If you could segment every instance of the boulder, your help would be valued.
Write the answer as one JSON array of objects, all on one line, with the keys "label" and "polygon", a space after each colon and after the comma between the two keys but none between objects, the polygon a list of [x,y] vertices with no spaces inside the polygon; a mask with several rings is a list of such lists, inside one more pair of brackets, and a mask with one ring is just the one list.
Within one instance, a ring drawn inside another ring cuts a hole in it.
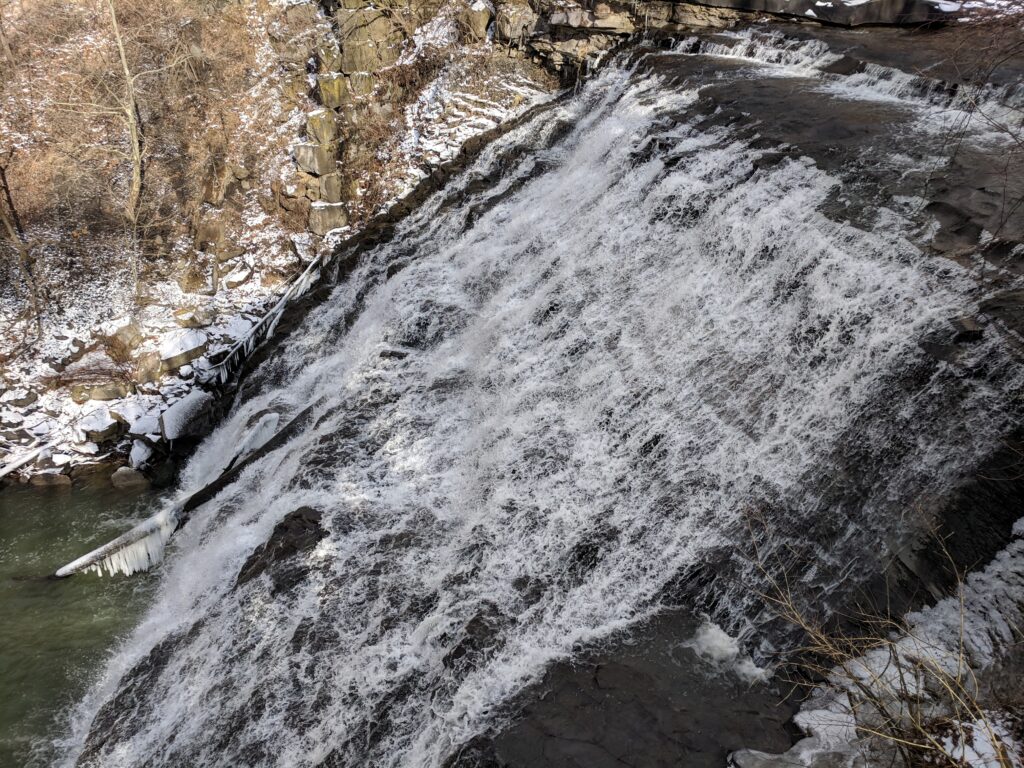
[{"label": "boulder", "polygon": [[144,488],[149,486],[149,481],[142,473],[135,469],[128,467],[120,467],[110,477],[111,484],[116,488]]},{"label": "boulder", "polygon": [[493,5],[487,0],[475,0],[467,9],[465,13],[465,22],[472,35],[478,40],[486,39],[487,35],[487,30],[494,13]]},{"label": "boulder", "polygon": [[0,427],[13,430],[21,428],[23,425],[25,420],[23,415],[14,411],[0,411]]},{"label": "boulder", "polygon": [[175,322],[181,327],[186,328],[197,328],[204,327],[212,323],[215,318],[215,314],[213,310],[204,307],[196,306],[190,306],[175,310],[173,314]]},{"label": "boulder", "polygon": [[646,24],[653,26],[661,26],[668,23],[671,19],[673,3],[659,0],[645,3],[639,7],[639,16],[644,19]]},{"label": "boulder", "polygon": [[159,436],[161,429],[158,415],[150,413],[141,416],[132,422],[128,432],[131,437],[138,438],[147,437],[153,435]]},{"label": "boulder", "polygon": [[335,141],[338,137],[338,123],[336,114],[330,109],[319,109],[307,114],[306,132],[313,142],[323,145]]},{"label": "boulder", "polygon": [[102,476],[109,477],[116,468],[116,465],[107,460],[100,460],[77,464],[71,470],[71,476],[73,480],[84,479],[94,479]]},{"label": "boulder", "polygon": [[290,75],[286,74],[280,81],[280,86],[282,97],[285,103],[298,106],[305,103],[306,99],[310,96],[310,88],[308,80],[304,72],[300,70],[296,70]]},{"label": "boulder", "polygon": [[216,217],[206,217],[200,221],[196,228],[194,245],[197,250],[204,250],[208,247],[216,247],[225,237],[225,227],[223,221]]},{"label": "boulder", "polygon": [[141,354],[137,358],[135,364],[134,377],[135,381],[143,384],[158,381],[163,371],[163,364],[159,351],[152,351]]},{"label": "boulder", "polygon": [[510,41],[517,41],[525,37],[529,37],[537,28],[539,17],[525,0],[515,0],[511,2],[503,2],[498,5],[495,16],[496,34],[499,40]]},{"label": "boulder", "polygon": [[73,402],[77,404],[83,404],[89,400],[92,387],[92,384],[72,384],[70,388],[70,396]]},{"label": "boulder", "polygon": [[215,400],[213,395],[200,389],[193,389],[189,394],[169,407],[160,417],[159,421],[161,434],[165,440],[172,441],[184,438],[198,438],[206,434],[211,424]]},{"label": "boulder", "polygon": [[204,183],[202,193],[204,202],[218,207],[222,205],[229,190],[235,179],[232,169],[227,163],[215,163]]},{"label": "boulder", "polygon": [[317,13],[317,7],[309,3],[297,3],[299,4],[289,5],[284,11],[282,20],[286,26],[298,30],[314,29],[318,22]]},{"label": "boulder", "polygon": [[318,68],[321,73],[326,73],[337,72],[340,65],[340,49],[335,41],[331,40],[322,43],[316,47],[315,52]]},{"label": "boulder", "polygon": [[117,400],[125,397],[128,393],[128,386],[122,381],[111,380],[94,386],[89,391],[89,399],[100,401],[106,401]]},{"label": "boulder", "polygon": [[614,12],[606,3],[597,3],[594,8],[590,27],[603,31],[607,31],[616,34],[632,34],[636,29],[631,15],[626,12]]},{"label": "boulder", "polygon": [[243,255],[247,251],[244,247],[224,239],[214,248],[214,254],[218,263],[222,263]]},{"label": "boulder", "polygon": [[0,405],[17,408],[24,408],[29,406],[36,402],[38,398],[38,394],[34,391],[22,388],[8,390],[0,398]]},{"label": "boulder", "polygon": [[228,274],[223,280],[224,287],[228,289],[234,289],[239,287],[251,279],[253,272],[252,268],[247,265],[242,264],[237,267]]},{"label": "boulder", "polygon": [[342,203],[331,203],[317,202],[312,205],[309,214],[309,230],[321,236],[335,229],[347,226],[348,222],[346,210],[346,206]]},{"label": "boulder", "polygon": [[365,43],[370,42],[378,44],[400,42],[402,38],[401,32],[392,19],[382,10],[367,7],[358,9],[339,9],[335,14],[339,38],[342,42],[342,57],[344,57],[344,47],[354,43]]},{"label": "boulder", "polygon": [[165,370],[172,370],[187,364],[203,355],[208,347],[208,338],[205,333],[194,329],[190,329],[170,335],[165,339],[160,348],[159,353],[162,365]]},{"label": "boulder", "polygon": [[682,3],[678,3],[673,6],[671,22],[675,24],[679,24],[688,26],[724,29],[733,27],[744,17],[743,13],[735,10],[701,5]]},{"label": "boulder", "polygon": [[76,426],[84,441],[100,444],[116,439],[120,433],[123,425],[111,415],[107,407],[99,407],[92,411],[78,422]]},{"label": "boulder", "polygon": [[126,317],[103,325],[100,329],[100,340],[109,348],[121,351],[132,350],[140,344],[144,337],[137,324]]},{"label": "boulder", "polygon": [[348,89],[350,94],[354,96],[367,96],[371,94],[376,86],[376,79],[373,74],[366,72],[355,72],[348,76]]},{"label": "boulder", "polygon": [[43,472],[33,475],[30,480],[30,485],[41,487],[69,487],[73,484],[71,477],[59,471],[53,471],[49,472]]},{"label": "boulder", "polygon": [[337,168],[336,157],[337,148],[335,144],[321,144],[310,142],[303,142],[295,146],[295,160],[299,167],[306,172],[319,176],[324,174],[333,172]]},{"label": "boulder", "polygon": [[340,203],[343,199],[343,186],[340,174],[336,173],[332,173],[320,177],[319,182],[319,199],[324,202],[329,203]]},{"label": "boulder", "polygon": [[349,74],[364,72],[376,72],[392,65],[397,62],[401,54],[400,45],[396,42],[384,42],[367,41],[363,42],[347,42],[343,45],[341,68],[344,73]]},{"label": "boulder", "polygon": [[320,103],[326,108],[338,108],[343,106],[349,101],[349,92],[347,79],[344,74],[319,75],[316,80]]}]

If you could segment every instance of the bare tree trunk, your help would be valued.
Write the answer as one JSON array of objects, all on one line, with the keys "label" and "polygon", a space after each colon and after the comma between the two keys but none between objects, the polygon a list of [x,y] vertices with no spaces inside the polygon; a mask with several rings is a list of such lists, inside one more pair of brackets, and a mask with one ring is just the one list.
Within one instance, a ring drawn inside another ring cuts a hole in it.
[{"label": "bare tree trunk", "polygon": [[26,236],[16,209],[6,174],[6,167],[0,164],[0,189],[3,193],[3,200],[0,204],[0,217],[7,235],[17,252],[17,263],[23,279],[27,286],[38,331],[42,333],[42,316],[41,305],[35,280],[32,273],[31,246]]},{"label": "bare tree trunk", "polygon": [[124,82],[124,95],[121,107],[123,118],[128,132],[132,169],[127,199],[125,205],[125,217],[130,229],[130,236],[134,252],[131,260],[133,280],[138,293],[139,281],[139,254],[140,240],[138,231],[140,208],[144,178],[144,134],[135,89],[135,77],[131,72],[113,0],[107,0],[112,29],[120,60]]}]

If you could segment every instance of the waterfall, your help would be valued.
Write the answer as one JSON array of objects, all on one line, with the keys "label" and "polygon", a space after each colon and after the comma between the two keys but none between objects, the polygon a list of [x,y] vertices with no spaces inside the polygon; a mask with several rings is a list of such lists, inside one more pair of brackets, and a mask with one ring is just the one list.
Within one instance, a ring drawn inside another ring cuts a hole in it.
[{"label": "waterfall", "polygon": [[[268,412],[283,423],[312,406],[311,426],[248,467],[177,534],[163,568],[159,599],[76,712],[66,760],[87,765],[439,766],[463,743],[501,722],[508,705],[554,663],[662,611],[669,589],[751,644],[773,642],[758,635],[757,572],[742,560],[752,515],[764,526],[768,550],[800,551],[808,563],[798,585],[826,602],[860,574],[876,572],[917,500],[951,490],[1009,427],[1006,391],[1016,385],[997,334],[963,347],[954,361],[938,359],[922,344],[977,307],[978,287],[964,268],[921,251],[907,239],[904,214],[886,208],[871,232],[827,217],[822,209],[843,183],[803,157],[762,164],[768,150],[731,126],[704,122],[696,83],[653,73],[642,56],[614,62],[579,90],[485,149],[474,165],[402,224],[391,242],[374,248],[257,375],[248,395],[191,459],[181,486],[200,487],[244,445],[261,443]],[[322,530],[308,547],[259,574],[249,559],[290,513],[303,508]],[[710,561],[724,564],[719,579],[685,580]]]}]

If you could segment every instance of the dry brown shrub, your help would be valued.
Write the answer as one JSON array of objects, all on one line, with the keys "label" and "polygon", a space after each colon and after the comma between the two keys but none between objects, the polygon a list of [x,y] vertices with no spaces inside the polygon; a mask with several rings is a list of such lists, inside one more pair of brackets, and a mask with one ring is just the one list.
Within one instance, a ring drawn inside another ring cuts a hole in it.
[{"label": "dry brown shrub", "polygon": [[957,745],[974,745],[980,737],[985,743],[981,749],[992,756],[1000,768],[1014,768],[1013,747],[997,728],[993,713],[997,708],[1018,723],[1022,715],[1020,695],[1015,699],[988,695],[971,662],[965,640],[966,611],[964,577],[939,534],[931,536],[956,580],[951,594],[959,599],[960,630],[952,649],[921,636],[905,618],[891,616],[886,606],[872,604],[870,599],[851,616],[816,616],[796,594],[787,566],[777,557],[763,557],[756,543],[765,526],[765,522],[753,514],[748,521],[754,553],[752,561],[767,586],[758,591],[772,613],[804,638],[802,644],[790,652],[779,669],[781,676],[808,695],[820,690],[823,680],[847,693],[859,736],[866,737],[865,749],[895,755],[905,768],[964,768]]}]

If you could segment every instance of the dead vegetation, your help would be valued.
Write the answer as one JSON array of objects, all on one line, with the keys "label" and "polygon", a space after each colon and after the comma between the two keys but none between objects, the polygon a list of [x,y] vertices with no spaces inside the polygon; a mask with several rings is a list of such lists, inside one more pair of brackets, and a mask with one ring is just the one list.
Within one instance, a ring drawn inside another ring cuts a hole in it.
[{"label": "dead vegetation", "polygon": [[224,153],[227,139],[212,115],[231,113],[232,99],[246,90],[252,77],[254,53],[241,6],[171,0],[155,8],[129,0],[2,0],[3,44],[0,59],[0,157],[4,170],[2,257],[22,264],[19,292],[31,301],[36,318],[53,309],[53,295],[62,293],[66,280],[94,279],[101,285],[109,283],[110,260],[90,258],[93,251],[119,253],[116,268],[128,273],[131,284],[167,255],[169,242],[188,230],[190,212],[197,206],[209,157]]},{"label": "dead vegetation", "polygon": [[[941,550],[956,580],[950,598],[958,601],[959,630],[955,638],[931,638],[904,617],[892,617],[886,607],[867,603],[849,616],[816,616],[804,600],[798,599],[787,568],[776,558],[767,563],[755,543],[753,561],[767,586],[760,594],[774,615],[799,633],[804,641],[788,655],[780,669],[783,677],[808,696],[830,689],[845,696],[867,765],[886,764],[915,768],[966,768],[970,763],[966,755],[973,753],[989,760],[984,764],[1000,768],[1018,768],[1024,756],[1019,751],[1024,741],[1024,692],[1015,687],[1014,696],[994,694],[995,687],[980,678],[966,643],[967,612],[963,574],[959,571],[941,537],[934,535],[935,546]],[[754,527],[764,523],[751,522],[751,539],[756,542]]]}]

